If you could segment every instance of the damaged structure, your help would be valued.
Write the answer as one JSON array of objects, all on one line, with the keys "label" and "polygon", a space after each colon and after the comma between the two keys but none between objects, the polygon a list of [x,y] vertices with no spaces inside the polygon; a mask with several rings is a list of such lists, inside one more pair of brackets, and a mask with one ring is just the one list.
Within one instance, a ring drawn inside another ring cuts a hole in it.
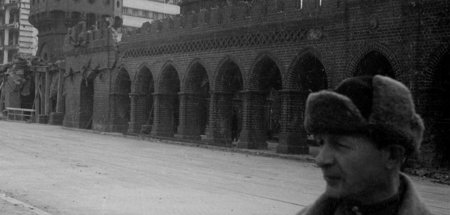
[{"label": "damaged structure", "polygon": [[34,93],[34,83],[35,85],[34,74],[30,69],[31,61],[23,58],[16,58],[12,63],[3,65],[0,71],[0,112],[3,116],[7,114],[3,114],[7,107],[33,109]]},{"label": "damaged structure", "polygon": [[[36,83],[50,88],[52,77],[58,75],[61,84],[60,92],[56,94],[56,108],[47,107],[51,92],[40,97],[46,101],[39,112],[42,117],[57,115],[64,126],[157,137],[200,141],[206,144],[254,149],[265,149],[275,141],[277,153],[308,153],[307,135],[303,128],[303,113],[306,97],[311,92],[333,87],[342,80],[350,76],[383,74],[399,80],[412,89],[417,102],[416,107],[425,119],[428,130],[419,160],[426,164],[450,165],[450,148],[446,142],[449,138],[450,122],[450,5],[447,0],[388,0],[374,1],[352,0],[311,0],[241,1],[187,0],[180,2],[182,15],[145,24],[134,32],[121,32],[117,22],[92,26],[96,17],[119,17],[121,0],[107,1],[81,1],[69,8],[59,1],[49,1],[44,8],[42,1],[32,4],[30,21],[40,30],[38,56],[51,61],[64,60],[64,64],[53,74],[46,73],[45,77],[36,77]],[[82,13],[74,12],[79,5]]]}]

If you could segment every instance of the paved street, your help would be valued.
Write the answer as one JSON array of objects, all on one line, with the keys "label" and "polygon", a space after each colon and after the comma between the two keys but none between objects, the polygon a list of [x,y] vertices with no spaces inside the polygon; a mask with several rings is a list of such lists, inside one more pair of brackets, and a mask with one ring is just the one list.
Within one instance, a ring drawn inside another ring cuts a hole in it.
[{"label": "paved street", "polygon": [[[0,121],[0,214],[78,215],[119,214],[149,214],[226,215],[231,214],[248,215],[252,214],[283,215],[294,214],[317,197],[323,191],[324,185],[320,172],[313,164],[277,158],[262,157],[224,151],[147,141],[66,129],[55,126]],[[437,214],[450,214],[450,186],[441,185],[422,180],[415,179],[418,189],[432,210]]]}]

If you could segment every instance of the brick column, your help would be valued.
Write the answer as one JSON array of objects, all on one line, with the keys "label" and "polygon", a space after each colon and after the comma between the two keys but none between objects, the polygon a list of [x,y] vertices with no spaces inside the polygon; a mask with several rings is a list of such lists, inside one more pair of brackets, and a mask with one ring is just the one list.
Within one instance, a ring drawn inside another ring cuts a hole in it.
[{"label": "brick column", "polygon": [[152,129],[153,123],[154,106],[153,99],[152,101],[148,107],[148,108],[153,111],[149,111],[148,116],[144,124],[142,124],[141,129],[141,134],[145,134],[146,135],[150,134]]},{"label": "brick column", "polygon": [[131,93],[129,94],[131,102],[130,111],[130,120],[128,128],[128,133],[133,134],[139,134],[141,129],[141,127],[146,121],[145,117],[141,114],[143,114],[145,110],[145,99],[146,95],[141,93]]},{"label": "brick column", "polygon": [[188,92],[189,93],[183,92],[185,93],[179,93],[180,105],[180,123],[178,127],[178,133],[176,136],[177,138],[188,139],[200,139],[201,132],[200,131],[200,123],[198,115],[203,113],[199,113],[198,109],[199,95],[194,93]]},{"label": "brick column", "polygon": [[174,99],[178,99],[177,95],[173,94],[168,94],[154,93],[154,119],[151,134],[151,136],[173,137],[174,133],[174,123],[173,108],[174,108],[172,104]]},{"label": "brick column", "polygon": [[117,124],[117,102],[119,94],[112,92],[111,94],[110,92],[111,108],[110,123],[109,127],[111,132],[121,132],[122,126]]},{"label": "brick column", "polygon": [[44,73],[40,73],[44,75],[45,76],[40,76],[40,80],[39,80],[41,84],[40,93],[40,99],[41,97],[40,104],[40,111],[37,116],[38,118],[38,122],[41,124],[47,124],[48,122],[48,117],[46,113],[47,109],[47,85],[46,81],[48,78],[48,73],[46,72]]},{"label": "brick column", "polygon": [[266,97],[264,93],[259,91],[242,91],[243,107],[243,125],[238,144],[238,148],[261,149],[267,149],[267,143],[266,141],[267,137],[264,119],[265,113],[264,115]]},{"label": "brick column", "polygon": [[63,73],[64,75],[64,70],[62,69],[58,69],[58,83],[57,98],[56,111],[50,114],[49,123],[55,125],[62,125],[63,123],[64,116],[63,109],[63,102],[64,102],[62,98],[64,83],[63,84],[64,78]]},{"label": "brick column", "polygon": [[280,93],[282,97],[281,129],[280,134],[280,139],[279,144],[277,148],[278,153],[305,154],[309,154],[309,149],[307,143],[307,138],[306,133],[304,129],[303,123],[304,119],[304,111],[306,99],[306,95],[300,91],[296,90],[281,90]]},{"label": "brick column", "polygon": [[210,105],[209,118],[207,134],[207,143],[214,145],[227,146],[231,146],[232,141],[231,138],[231,134],[232,100],[233,94],[226,92],[211,92]]},{"label": "brick column", "polygon": [[47,117],[50,113],[50,92],[51,76],[50,71],[46,71],[45,74],[45,109],[44,113]]},{"label": "brick column", "polygon": [[34,72],[35,78],[35,98],[34,102],[35,112],[34,118],[35,116],[35,122],[38,123],[39,123],[40,103],[41,103],[40,94],[40,90],[39,92],[40,86],[40,72],[36,71]]}]

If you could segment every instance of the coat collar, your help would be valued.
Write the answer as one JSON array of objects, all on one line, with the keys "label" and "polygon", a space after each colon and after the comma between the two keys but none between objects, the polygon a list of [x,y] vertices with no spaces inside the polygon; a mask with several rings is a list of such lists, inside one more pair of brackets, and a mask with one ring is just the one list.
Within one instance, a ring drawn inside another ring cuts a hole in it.
[{"label": "coat collar", "polygon": [[[402,196],[400,205],[398,215],[431,215],[431,213],[420,199],[418,194],[413,185],[412,181],[405,174],[401,173],[400,178],[405,185],[405,190]],[[310,206],[307,207],[298,213],[298,215],[332,215],[337,207],[340,200],[323,195],[321,195],[317,201]]]}]

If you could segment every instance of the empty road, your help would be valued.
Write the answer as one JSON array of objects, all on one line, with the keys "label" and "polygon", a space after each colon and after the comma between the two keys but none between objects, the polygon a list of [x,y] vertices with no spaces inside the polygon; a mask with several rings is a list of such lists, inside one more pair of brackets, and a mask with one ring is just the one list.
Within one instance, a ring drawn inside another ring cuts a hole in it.
[{"label": "empty road", "polygon": [[[323,190],[325,186],[319,169],[315,168],[314,164],[276,158],[262,157],[224,151],[141,140],[66,129],[56,126],[0,121],[0,214],[79,215],[151,214],[224,215],[234,214],[239,215],[285,215],[294,214],[306,205],[312,202]],[[414,179],[420,192],[432,210],[437,214],[450,214],[450,186],[436,184],[423,180]]]}]

